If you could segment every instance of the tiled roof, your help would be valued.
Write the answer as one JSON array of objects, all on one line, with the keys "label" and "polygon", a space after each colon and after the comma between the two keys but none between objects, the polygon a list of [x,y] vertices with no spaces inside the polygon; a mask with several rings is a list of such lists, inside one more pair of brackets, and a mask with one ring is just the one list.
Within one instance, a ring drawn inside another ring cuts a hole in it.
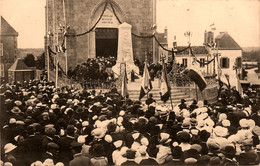
[{"label": "tiled roof", "polygon": [[[191,46],[193,54],[208,54],[208,52],[205,46]],[[176,54],[178,55],[182,55],[189,54],[189,49],[186,50],[182,52],[178,53]],[[187,46],[177,46],[177,51],[185,49]]]},{"label": "tiled roof", "polygon": [[156,33],[156,36],[158,40],[161,44],[168,44],[167,39],[166,37],[165,39],[165,34],[163,33]]},{"label": "tiled roof", "polygon": [[0,26],[1,30],[1,35],[6,35],[10,36],[8,35],[13,36],[18,36],[18,32],[16,32],[14,28],[1,16],[0,15],[1,19],[0,17],[1,25],[0,23],[1,27]]},{"label": "tiled roof", "polygon": [[217,36],[216,36],[215,40],[217,44],[218,49],[221,50],[242,50],[242,49],[231,36],[227,33],[223,33],[225,32],[222,33]]},{"label": "tiled roof", "polygon": [[17,58],[15,62],[13,64],[8,70],[9,71],[32,71],[32,69],[27,66],[24,62],[23,59],[19,58]]}]

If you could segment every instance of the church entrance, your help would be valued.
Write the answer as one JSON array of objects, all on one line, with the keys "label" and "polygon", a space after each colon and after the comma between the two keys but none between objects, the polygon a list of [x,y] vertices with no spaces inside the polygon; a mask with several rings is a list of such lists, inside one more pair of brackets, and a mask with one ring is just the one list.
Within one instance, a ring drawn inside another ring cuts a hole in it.
[{"label": "church entrance", "polygon": [[104,57],[106,58],[112,56],[116,58],[117,58],[118,39],[118,29],[116,28],[96,28],[95,32],[96,48],[96,57]]}]

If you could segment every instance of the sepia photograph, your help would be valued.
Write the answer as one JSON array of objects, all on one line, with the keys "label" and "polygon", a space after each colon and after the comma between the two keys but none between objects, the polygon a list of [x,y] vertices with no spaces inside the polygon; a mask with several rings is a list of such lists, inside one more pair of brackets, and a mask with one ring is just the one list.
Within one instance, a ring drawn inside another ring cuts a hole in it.
[{"label": "sepia photograph", "polygon": [[0,0],[0,166],[76,166],[163,165],[260,165],[260,0],[255,0]]}]

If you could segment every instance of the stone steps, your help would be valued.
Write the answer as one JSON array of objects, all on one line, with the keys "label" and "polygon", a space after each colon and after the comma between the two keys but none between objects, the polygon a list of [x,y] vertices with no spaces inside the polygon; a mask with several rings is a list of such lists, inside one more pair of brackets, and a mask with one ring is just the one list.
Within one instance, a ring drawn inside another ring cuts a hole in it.
[{"label": "stone steps", "polygon": [[[190,96],[186,94],[179,89],[172,89],[171,91],[171,95],[172,103],[175,104],[179,104],[181,99],[184,99],[188,102],[186,103],[190,103],[194,100],[193,99],[189,97]],[[153,94],[153,99],[159,104],[163,104],[163,101],[161,101],[159,91],[160,93],[160,89],[159,88],[155,88],[148,92]],[[129,97],[133,100],[138,100],[139,98],[139,96],[140,90],[129,90]],[[141,100],[142,104],[143,103],[146,101],[147,97],[148,96],[144,96]],[[171,105],[171,101],[169,99],[166,103],[166,105]]]}]

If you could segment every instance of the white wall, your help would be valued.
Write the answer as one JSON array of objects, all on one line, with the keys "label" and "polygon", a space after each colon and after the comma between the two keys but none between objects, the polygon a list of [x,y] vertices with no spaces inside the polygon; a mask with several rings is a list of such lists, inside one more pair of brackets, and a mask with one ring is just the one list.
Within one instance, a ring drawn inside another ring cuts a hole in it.
[{"label": "white wall", "polygon": [[242,50],[218,50],[218,53],[222,54],[219,57],[219,63],[221,58],[225,58],[225,57],[229,58],[229,68],[223,68],[221,69],[223,74],[228,74],[229,76],[229,78],[231,86],[236,86],[237,83],[236,78],[236,72],[237,71],[233,70],[233,66],[235,65],[236,60],[238,57],[242,58]]},{"label": "white wall", "polygon": [[[182,64],[182,59],[186,58],[187,60],[187,65],[189,66],[193,60],[193,57],[189,58],[189,56],[187,55],[178,55],[175,57],[176,63]],[[197,54],[196,56],[197,60],[200,60],[200,58],[204,58],[206,63],[207,59],[207,55],[205,54]],[[201,72],[203,73],[207,73],[207,65],[203,66],[205,67],[200,67]],[[211,71],[212,73],[210,65],[208,68],[208,72],[210,73]],[[208,57],[208,60],[212,59],[210,58],[212,57]]]},{"label": "white wall", "polygon": [[[222,68],[222,73],[223,75],[228,74],[229,76],[231,86],[235,86],[237,85],[236,76],[236,71],[232,69],[235,64],[236,60],[238,57],[242,58],[242,50],[218,50],[218,54],[219,53],[222,55],[218,57],[218,61],[220,64],[220,59],[225,57],[229,58],[229,68]],[[190,59],[188,55],[178,55],[174,58],[176,59],[176,63],[178,63],[182,64],[182,60],[183,58],[187,58],[188,63],[187,61],[188,67],[191,60],[192,62],[192,58]],[[208,73],[209,73],[213,74],[213,70],[214,66],[213,63],[215,62],[213,62],[208,65]],[[196,54],[197,60],[200,60],[200,58],[205,58],[206,62],[207,60],[207,55],[205,54]],[[200,67],[202,73],[207,73],[207,65],[203,66],[205,67]],[[208,60],[210,60],[213,58],[213,51],[211,50],[209,50],[209,54],[211,54],[212,56],[210,57],[209,55]],[[216,75],[218,72],[218,65],[216,61],[215,65],[215,69]],[[216,51],[215,52],[216,54]]]}]

